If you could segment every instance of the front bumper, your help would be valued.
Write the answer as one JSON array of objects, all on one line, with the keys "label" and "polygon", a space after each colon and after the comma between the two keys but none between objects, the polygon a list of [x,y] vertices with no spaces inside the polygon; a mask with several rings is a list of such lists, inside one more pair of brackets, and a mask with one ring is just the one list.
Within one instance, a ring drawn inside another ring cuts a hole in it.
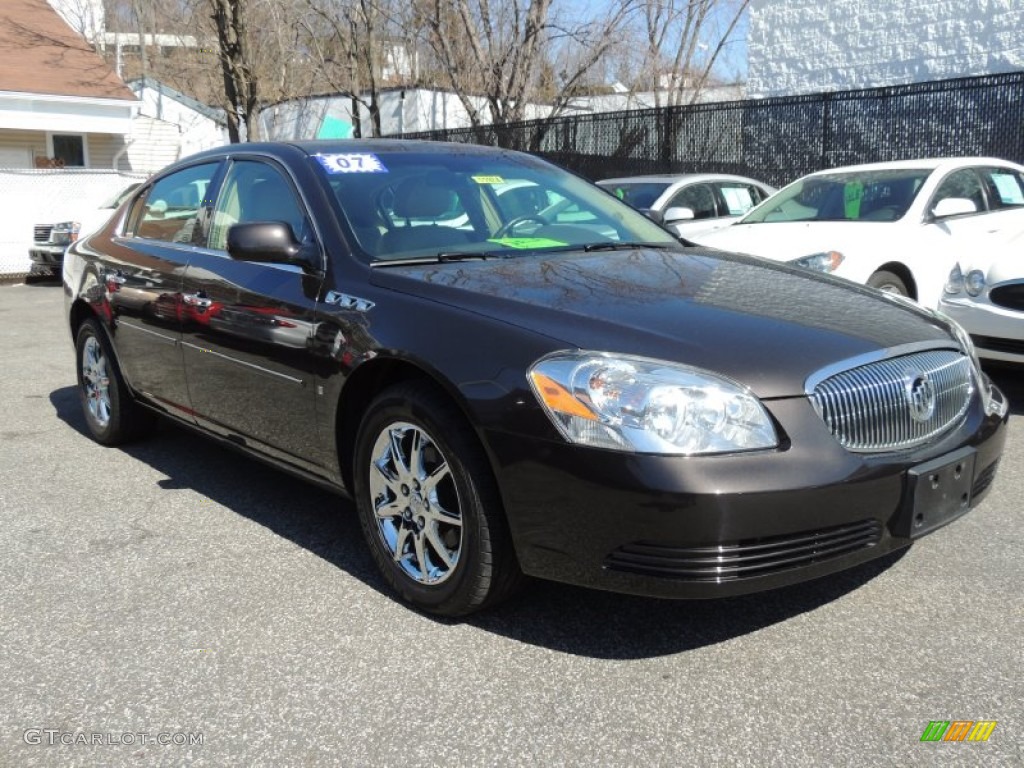
[{"label": "front bumper", "polygon": [[687,458],[622,454],[551,442],[538,451],[536,440],[503,432],[487,434],[520,563],[526,574],[600,589],[660,597],[701,598],[737,595],[785,586],[837,572],[910,545],[916,516],[930,512],[913,495],[915,469],[941,456],[954,456],[967,446],[971,457],[970,476],[961,481],[965,497],[962,511],[926,524],[921,532],[945,524],[980,502],[990,488],[1005,441],[1006,416],[987,416],[976,402],[963,423],[939,442],[913,452],[868,456],[847,452],[829,435],[805,398],[768,402],[779,423],[787,425],[788,441],[777,450],[724,456]]},{"label": "front bumper", "polygon": [[992,360],[1016,363],[1024,363],[1024,316],[1021,312],[992,304],[984,299],[944,298],[939,302],[939,311],[957,321],[971,336],[979,357]]},{"label": "front bumper", "polygon": [[47,275],[60,276],[64,257],[67,245],[44,245],[38,244],[29,250],[29,256],[31,261],[30,274],[35,275]]}]

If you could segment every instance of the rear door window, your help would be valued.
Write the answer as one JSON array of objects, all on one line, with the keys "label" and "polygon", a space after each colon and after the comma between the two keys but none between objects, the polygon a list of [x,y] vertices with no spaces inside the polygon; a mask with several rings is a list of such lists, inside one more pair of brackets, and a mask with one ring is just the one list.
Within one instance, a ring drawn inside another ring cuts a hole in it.
[{"label": "rear door window", "polygon": [[1024,174],[1017,172],[1012,169],[992,168],[985,170],[983,174],[988,184],[993,208],[999,208],[1020,207],[1024,206]]}]

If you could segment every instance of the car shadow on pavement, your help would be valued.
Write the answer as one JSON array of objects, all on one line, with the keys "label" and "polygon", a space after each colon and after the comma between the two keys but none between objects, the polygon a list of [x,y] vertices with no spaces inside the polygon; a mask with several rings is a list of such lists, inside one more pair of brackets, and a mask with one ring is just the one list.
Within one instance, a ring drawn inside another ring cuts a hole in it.
[{"label": "car shadow on pavement", "polygon": [[[905,550],[846,571],[803,584],[748,596],[698,601],[670,601],[609,593],[547,582],[531,581],[525,590],[507,603],[463,620],[428,617],[442,624],[464,623],[514,640],[570,654],[609,659],[645,658],[673,654],[714,644],[757,631],[828,604],[861,587],[892,566]],[[352,502],[263,464],[180,427],[162,422],[156,436],[118,449],[167,476],[157,484],[166,489],[187,488],[297,544],[364,582],[392,602],[399,602],[378,573],[365,546]],[[53,391],[49,398],[59,418],[82,435],[89,436],[75,386]]]}]

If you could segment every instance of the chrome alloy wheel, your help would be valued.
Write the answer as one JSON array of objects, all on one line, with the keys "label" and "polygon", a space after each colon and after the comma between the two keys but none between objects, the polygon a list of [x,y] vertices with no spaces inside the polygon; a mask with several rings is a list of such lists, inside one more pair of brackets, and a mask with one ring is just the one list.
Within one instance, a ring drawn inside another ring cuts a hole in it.
[{"label": "chrome alloy wheel", "polygon": [[462,508],[453,476],[447,460],[431,436],[421,428],[409,423],[394,422],[380,432],[372,448],[369,484],[371,498],[379,535],[394,561],[408,577],[421,584],[436,585],[448,579],[456,569],[463,546]]},{"label": "chrome alloy wheel", "polygon": [[109,424],[111,416],[110,382],[107,359],[99,342],[95,336],[90,336],[85,342],[82,349],[81,369],[82,373],[82,384],[89,412],[99,427],[104,428]]}]

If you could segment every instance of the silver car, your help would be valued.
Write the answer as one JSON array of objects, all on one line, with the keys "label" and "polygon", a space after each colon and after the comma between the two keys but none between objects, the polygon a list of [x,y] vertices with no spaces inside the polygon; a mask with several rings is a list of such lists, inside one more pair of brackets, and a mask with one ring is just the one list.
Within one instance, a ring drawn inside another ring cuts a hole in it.
[{"label": "silver car", "polygon": [[697,233],[712,231],[726,226],[775,192],[774,188],[760,181],[746,177],[724,174],[657,174],[600,180],[598,184],[637,209],[655,211],[660,214],[666,226],[680,236],[689,237]]}]

